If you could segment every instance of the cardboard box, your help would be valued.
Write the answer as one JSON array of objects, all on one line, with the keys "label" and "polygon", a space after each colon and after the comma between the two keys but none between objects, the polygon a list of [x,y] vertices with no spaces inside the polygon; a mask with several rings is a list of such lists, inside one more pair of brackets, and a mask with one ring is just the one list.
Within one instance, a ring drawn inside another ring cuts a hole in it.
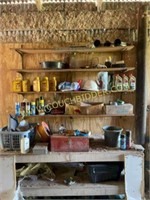
[{"label": "cardboard box", "polygon": [[112,114],[116,115],[114,114],[119,115],[128,115],[133,114],[133,105],[131,104],[125,104],[121,105],[105,105],[105,113],[107,114],[111,114],[114,115]]},{"label": "cardboard box", "polygon": [[89,139],[88,137],[78,136],[62,136],[57,134],[53,134],[55,135],[52,135],[50,140],[51,146],[50,144],[51,148],[51,151],[56,152],[84,152],[89,151]]},{"label": "cardboard box", "polygon": [[80,105],[76,104],[66,104],[65,107],[65,114],[71,114],[69,115],[74,114],[101,114],[103,113],[103,109],[104,103],[100,102],[81,102]]}]

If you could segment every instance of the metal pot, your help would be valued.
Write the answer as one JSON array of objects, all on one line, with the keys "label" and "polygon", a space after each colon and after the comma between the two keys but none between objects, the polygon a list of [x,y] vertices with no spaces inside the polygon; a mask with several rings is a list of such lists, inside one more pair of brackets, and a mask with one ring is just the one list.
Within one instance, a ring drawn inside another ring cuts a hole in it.
[{"label": "metal pot", "polygon": [[43,61],[45,62],[41,62],[40,64],[42,68],[47,69],[64,69],[69,67],[69,65],[67,63],[54,61]]}]

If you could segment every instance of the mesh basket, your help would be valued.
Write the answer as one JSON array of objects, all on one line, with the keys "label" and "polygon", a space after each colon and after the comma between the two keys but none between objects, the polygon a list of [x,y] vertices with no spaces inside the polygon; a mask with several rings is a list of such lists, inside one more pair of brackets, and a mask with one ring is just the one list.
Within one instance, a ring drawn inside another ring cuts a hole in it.
[{"label": "mesh basket", "polygon": [[21,138],[23,138],[25,136],[29,138],[31,143],[32,143],[32,142],[34,138],[34,128],[32,128],[26,131],[20,132],[1,131],[0,132],[0,145],[1,149],[10,150],[20,150],[20,142]]}]

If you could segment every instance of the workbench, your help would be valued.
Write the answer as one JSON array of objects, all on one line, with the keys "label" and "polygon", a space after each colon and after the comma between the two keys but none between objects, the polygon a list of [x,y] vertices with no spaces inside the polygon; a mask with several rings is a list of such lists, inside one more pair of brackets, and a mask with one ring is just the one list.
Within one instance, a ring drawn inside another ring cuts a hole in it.
[{"label": "workbench", "polygon": [[140,200],[144,199],[144,155],[142,151],[132,150],[125,150],[127,151],[119,150],[105,149],[91,150],[91,148],[89,152],[50,152],[45,155],[33,155],[32,152],[25,154],[20,154],[20,152],[8,151],[5,152],[3,151],[0,152],[0,200],[13,200],[15,191],[17,187],[16,180],[16,163],[54,163],[85,162],[118,162],[123,161],[125,166],[125,170],[124,181],[114,181],[99,183],[77,183],[73,185],[69,186],[62,184],[56,184],[52,182],[42,180],[38,180],[35,182],[24,182],[20,188],[24,196],[85,196],[110,195],[125,194],[127,200]]}]

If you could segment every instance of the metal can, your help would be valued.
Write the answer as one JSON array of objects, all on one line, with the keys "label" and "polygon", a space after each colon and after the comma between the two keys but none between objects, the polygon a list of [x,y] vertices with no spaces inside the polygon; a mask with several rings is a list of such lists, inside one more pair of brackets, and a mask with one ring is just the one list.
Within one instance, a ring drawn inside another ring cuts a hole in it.
[{"label": "metal can", "polygon": [[20,114],[24,117],[26,114],[26,103],[25,102],[21,102],[20,106],[21,104],[20,109]]},{"label": "metal can", "polygon": [[131,147],[131,139],[132,131],[130,130],[126,130],[126,149],[130,149]]},{"label": "metal can", "polygon": [[36,115],[36,103],[35,102],[31,102],[30,112],[32,112],[30,114],[32,115]]},{"label": "metal can", "polygon": [[126,150],[126,138],[124,134],[121,134],[120,141],[120,149],[122,150]]},{"label": "metal can", "polygon": [[25,109],[25,114],[26,116],[30,116],[30,102],[26,102]]},{"label": "metal can", "polygon": [[15,104],[15,115],[18,116],[20,115],[20,104],[21,103],[17,102]]}]

